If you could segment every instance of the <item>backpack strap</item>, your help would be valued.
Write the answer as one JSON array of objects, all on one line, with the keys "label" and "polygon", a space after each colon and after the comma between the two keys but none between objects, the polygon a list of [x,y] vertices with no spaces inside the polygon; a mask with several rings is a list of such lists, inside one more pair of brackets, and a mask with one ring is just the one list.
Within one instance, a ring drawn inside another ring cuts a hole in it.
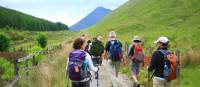
[{"label": "backpack strap", "polygon": [[167,56],[170,52],[167,50],[160,49],[157,51],[160,51],[164,56],[165,61],[167,57]]}]

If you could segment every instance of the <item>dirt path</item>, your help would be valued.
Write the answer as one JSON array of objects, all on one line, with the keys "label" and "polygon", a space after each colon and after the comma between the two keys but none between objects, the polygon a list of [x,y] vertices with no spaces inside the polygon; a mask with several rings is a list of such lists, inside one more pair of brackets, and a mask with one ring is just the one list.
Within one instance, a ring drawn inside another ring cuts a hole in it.
[{"label": "dirt path", "polygon": [[[100,66],[99,79],[99,87],[132,87],[132,81],[125,75],[121,74],[120,73],[118,77],[115,76],[115,73],[113,67],[110,66],[107,61],[103,61],[103,63],[101,67]],[[94,75],[93,74],[92,84],[91,82],[91,87],[97,87],[97,81],[98,80],[94,79]]]}]

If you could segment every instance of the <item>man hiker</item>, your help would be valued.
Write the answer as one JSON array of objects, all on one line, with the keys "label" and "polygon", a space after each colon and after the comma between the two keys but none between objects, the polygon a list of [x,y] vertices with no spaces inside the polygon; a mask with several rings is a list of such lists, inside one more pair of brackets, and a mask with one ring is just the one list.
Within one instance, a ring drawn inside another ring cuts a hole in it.
[{"label": "man hiker", "polygon": [[91,50],[90,48],[89,52],[92,57],[92,60],[95,66],[96,65],[101,65],[102,63],[102,55],[104,52],[104,46],[102,41],[101,40],[100,36],[98,37],[94,37],[91,45]]},{"label": "man hiker", "polygon": [[142,42],[139,36],[134,36],[133,41],[132,39],[133,43],[129,46],[128,55],[130,59],[130,64],[132,73],[132,77],[134,81],[134,87],[139,87],[138,77],[139,75],[140,69],[141,69],[144,57],[143,49],[142,44]]},{"label": "man hiker", "polygon": [[153,87],[169,87],[170,85],[170,81],[175,79],[177,75],[178,70],[177,70],[178,68],[176,63],[177,61],[177,57],[172,53],[168,51],[168,49],[169,41],[167,37],[159,37],[158,40],[157,40],[154,42],[156,46],[157,50],[153,53],[152,58],[150,64],[148,68],[149,73],[150,72],[154,71],[153,76],[154,76],[153,81]]},{"label": "man hiker", "polygon": [[[72,87],[90,87],[90,83],[91,77],[90,71],[98,72],[98,68],[93,65],[91,57],[88,53],[83,50],[84,40],[81,38],[79,38],[74,41],[73,46],[74,49],[71,53],[70,51],[69,58],[66,60],[68,60],[66,69],[67,71],[67,76],[72,82]],[[69,84],[68,82],[67,85]]]},{"label": "man hiker", "polygon": [[108,55],[109,59],[107,60],[112,64],[110,65],[114,65],[115,69],[116,77],[118,77],[118,73],[120,65],[121,59],[123,58],[122,49],[122,45],[120,41],[116,39],[116,33],[114,31],[110,31],[112,32],[109,32],[109,40],[106,44],[105,48],[106,52]]}]

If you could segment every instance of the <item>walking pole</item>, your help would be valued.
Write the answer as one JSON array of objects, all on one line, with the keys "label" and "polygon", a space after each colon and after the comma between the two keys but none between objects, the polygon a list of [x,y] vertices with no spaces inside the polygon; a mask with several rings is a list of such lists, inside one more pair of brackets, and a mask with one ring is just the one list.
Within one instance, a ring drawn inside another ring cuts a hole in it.
[{"label": "walking pole", "polygon": [[148,81],[148,85],[147,83],[148,87],[150,87],[150,80],[149,76],[150,78],[149,71],[147,71],[147,73],[148,77],[147,75]]},{"label": "walking pole", "polygon": [[66,73],[67,83],[67,87],[69,87],[69,80],[68,71],[69,59],[67,59],[67,60]]},{"label": "walking pole", "polygon": [[98,79],[99,79],[98,72],[100,71],[97,71],[97,87],[99,86]]}]

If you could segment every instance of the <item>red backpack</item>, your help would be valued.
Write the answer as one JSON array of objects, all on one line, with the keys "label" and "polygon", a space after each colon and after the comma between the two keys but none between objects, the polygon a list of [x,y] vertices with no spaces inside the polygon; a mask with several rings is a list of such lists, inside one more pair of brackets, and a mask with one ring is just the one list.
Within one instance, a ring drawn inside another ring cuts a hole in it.
[{"label": "red backpack", "polygon": [[[168,61],[169,62],[170,62],[169,68],[168,66],[164,64],[164,71],[163,70],[165,78],[168,80],[173,80],[177,78],[179,74],[179,66],[178,59],[176,55],[170,52],[163,50],[158,50],[164,54],[164,63]],[[165,69],[167,66],[168,70],[166,69]]]},{"label": "red backpack", "polygon": [[143,62],[144,58],[143,47],[142,48],[141,44],[135,44],[133,45],[134,51],[134,53],[133,58],[135,63],[138,63]]}]

